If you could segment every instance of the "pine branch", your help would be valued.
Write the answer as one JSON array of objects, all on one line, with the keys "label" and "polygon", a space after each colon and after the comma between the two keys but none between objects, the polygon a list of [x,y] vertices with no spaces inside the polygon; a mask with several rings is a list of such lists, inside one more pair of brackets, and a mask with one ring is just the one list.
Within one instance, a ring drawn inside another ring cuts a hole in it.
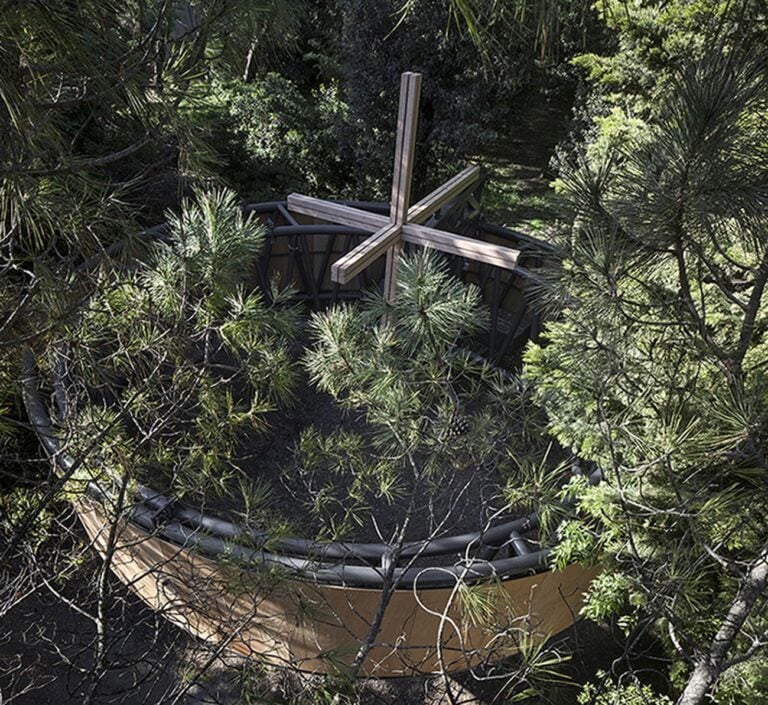
[{"label": "pine branch", "polygon": [[[730,665],[726,657],[759,599],[763,596],[768,588],[768,543],[766,543],[746,574],[720,627],[711,642],[707,653],[698,657],[693,671],[676,705],[701,705],[705,700],[710,690],[724,671],[739,660],[732,660]],[[759,648],[765,645],[758,639]]]}]

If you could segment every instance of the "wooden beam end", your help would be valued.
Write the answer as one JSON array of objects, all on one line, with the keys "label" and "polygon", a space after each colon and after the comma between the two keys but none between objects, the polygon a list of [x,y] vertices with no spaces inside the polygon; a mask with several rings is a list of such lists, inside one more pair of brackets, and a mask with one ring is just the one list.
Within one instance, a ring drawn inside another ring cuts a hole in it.
[{"label": "wooden beam end", "polygon": [[348,283],[348,278],[347,278],[345,269],[337,264],[339,263],[334,263],[331,267],[331,271],[330,275],[331,279],[334,283],[343,284],[341,285]]}]

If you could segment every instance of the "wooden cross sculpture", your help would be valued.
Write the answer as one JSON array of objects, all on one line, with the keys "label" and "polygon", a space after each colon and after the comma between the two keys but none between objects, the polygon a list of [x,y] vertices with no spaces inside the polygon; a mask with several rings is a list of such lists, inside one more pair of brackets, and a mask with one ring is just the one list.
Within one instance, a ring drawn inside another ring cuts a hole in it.
[{"label": "wooden cross sculpture", "polygon": [[422,225],[433,214],[458,195],[475,184],[480,179],[480,169],[476,166],[469,167],[448,181],[414,205],[409,207],[416,132],[421,84],[421,73],[402,73],[390,212],[389,218],[348,206],[292,193],[288,198],[288,210],[294,212],[338,224],[374,231],[372,235],[334,263],[331,269],[331,277],[334,282],[345,284],[386,252],[387,256],[384,289],[386,299],[390,302],[394,301],[396,286],[396,268],[402,240],[510,270],[516,267],[519,251],[503,246],[484,242]]}]

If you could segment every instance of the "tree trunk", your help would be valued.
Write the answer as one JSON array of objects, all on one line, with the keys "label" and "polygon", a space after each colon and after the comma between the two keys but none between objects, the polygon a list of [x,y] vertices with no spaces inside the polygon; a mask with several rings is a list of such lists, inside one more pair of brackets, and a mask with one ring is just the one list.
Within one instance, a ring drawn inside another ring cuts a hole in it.
[{"label": "tree trunk", "polygon": [[256,43],[257,42],[253,41],[250,46],[247,55],[242,79],[244,83],[249,83],[251,79],[252,73],[252,68],[255,55],[256,47]]},{"label": "tree trunk", "polygon": [[756,603],[768,586],[768,543],[766,543],[761,552],[750,568],[728,612],[710,646],[709,651],[698,659],[691,676],[683,692],[677,701],[677,705],[700,705],[723,671],[728,668],[726,658],[733,643]]}]

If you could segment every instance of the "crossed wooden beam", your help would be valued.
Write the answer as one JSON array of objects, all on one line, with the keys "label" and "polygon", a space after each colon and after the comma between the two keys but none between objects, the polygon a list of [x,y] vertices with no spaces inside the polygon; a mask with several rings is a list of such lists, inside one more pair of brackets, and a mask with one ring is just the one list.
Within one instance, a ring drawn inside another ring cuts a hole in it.
[{"label": "crossed wooden beam", "polygon": [[422,74],[405,71],[401,77],[399,107],[390,211],[390,218],[348,206],[298,194],[289,194],[287,202],[289,211],[337,224],[372,230],[373,234],[333,264],[331,270],[331,277],[334,282],[345,284],[385,253],[387,257],[385,274],[384,293],[389,302],[395,301],[397,260],[403,241],[416,244],[509,270],[516,268],[519,251],[500,245],[489,243],[422,225],[435,213],[457,196],[477,183],[480,177],[480,168],[472,165],[446,182],[414,205],[410,206],[411,185]]}]

